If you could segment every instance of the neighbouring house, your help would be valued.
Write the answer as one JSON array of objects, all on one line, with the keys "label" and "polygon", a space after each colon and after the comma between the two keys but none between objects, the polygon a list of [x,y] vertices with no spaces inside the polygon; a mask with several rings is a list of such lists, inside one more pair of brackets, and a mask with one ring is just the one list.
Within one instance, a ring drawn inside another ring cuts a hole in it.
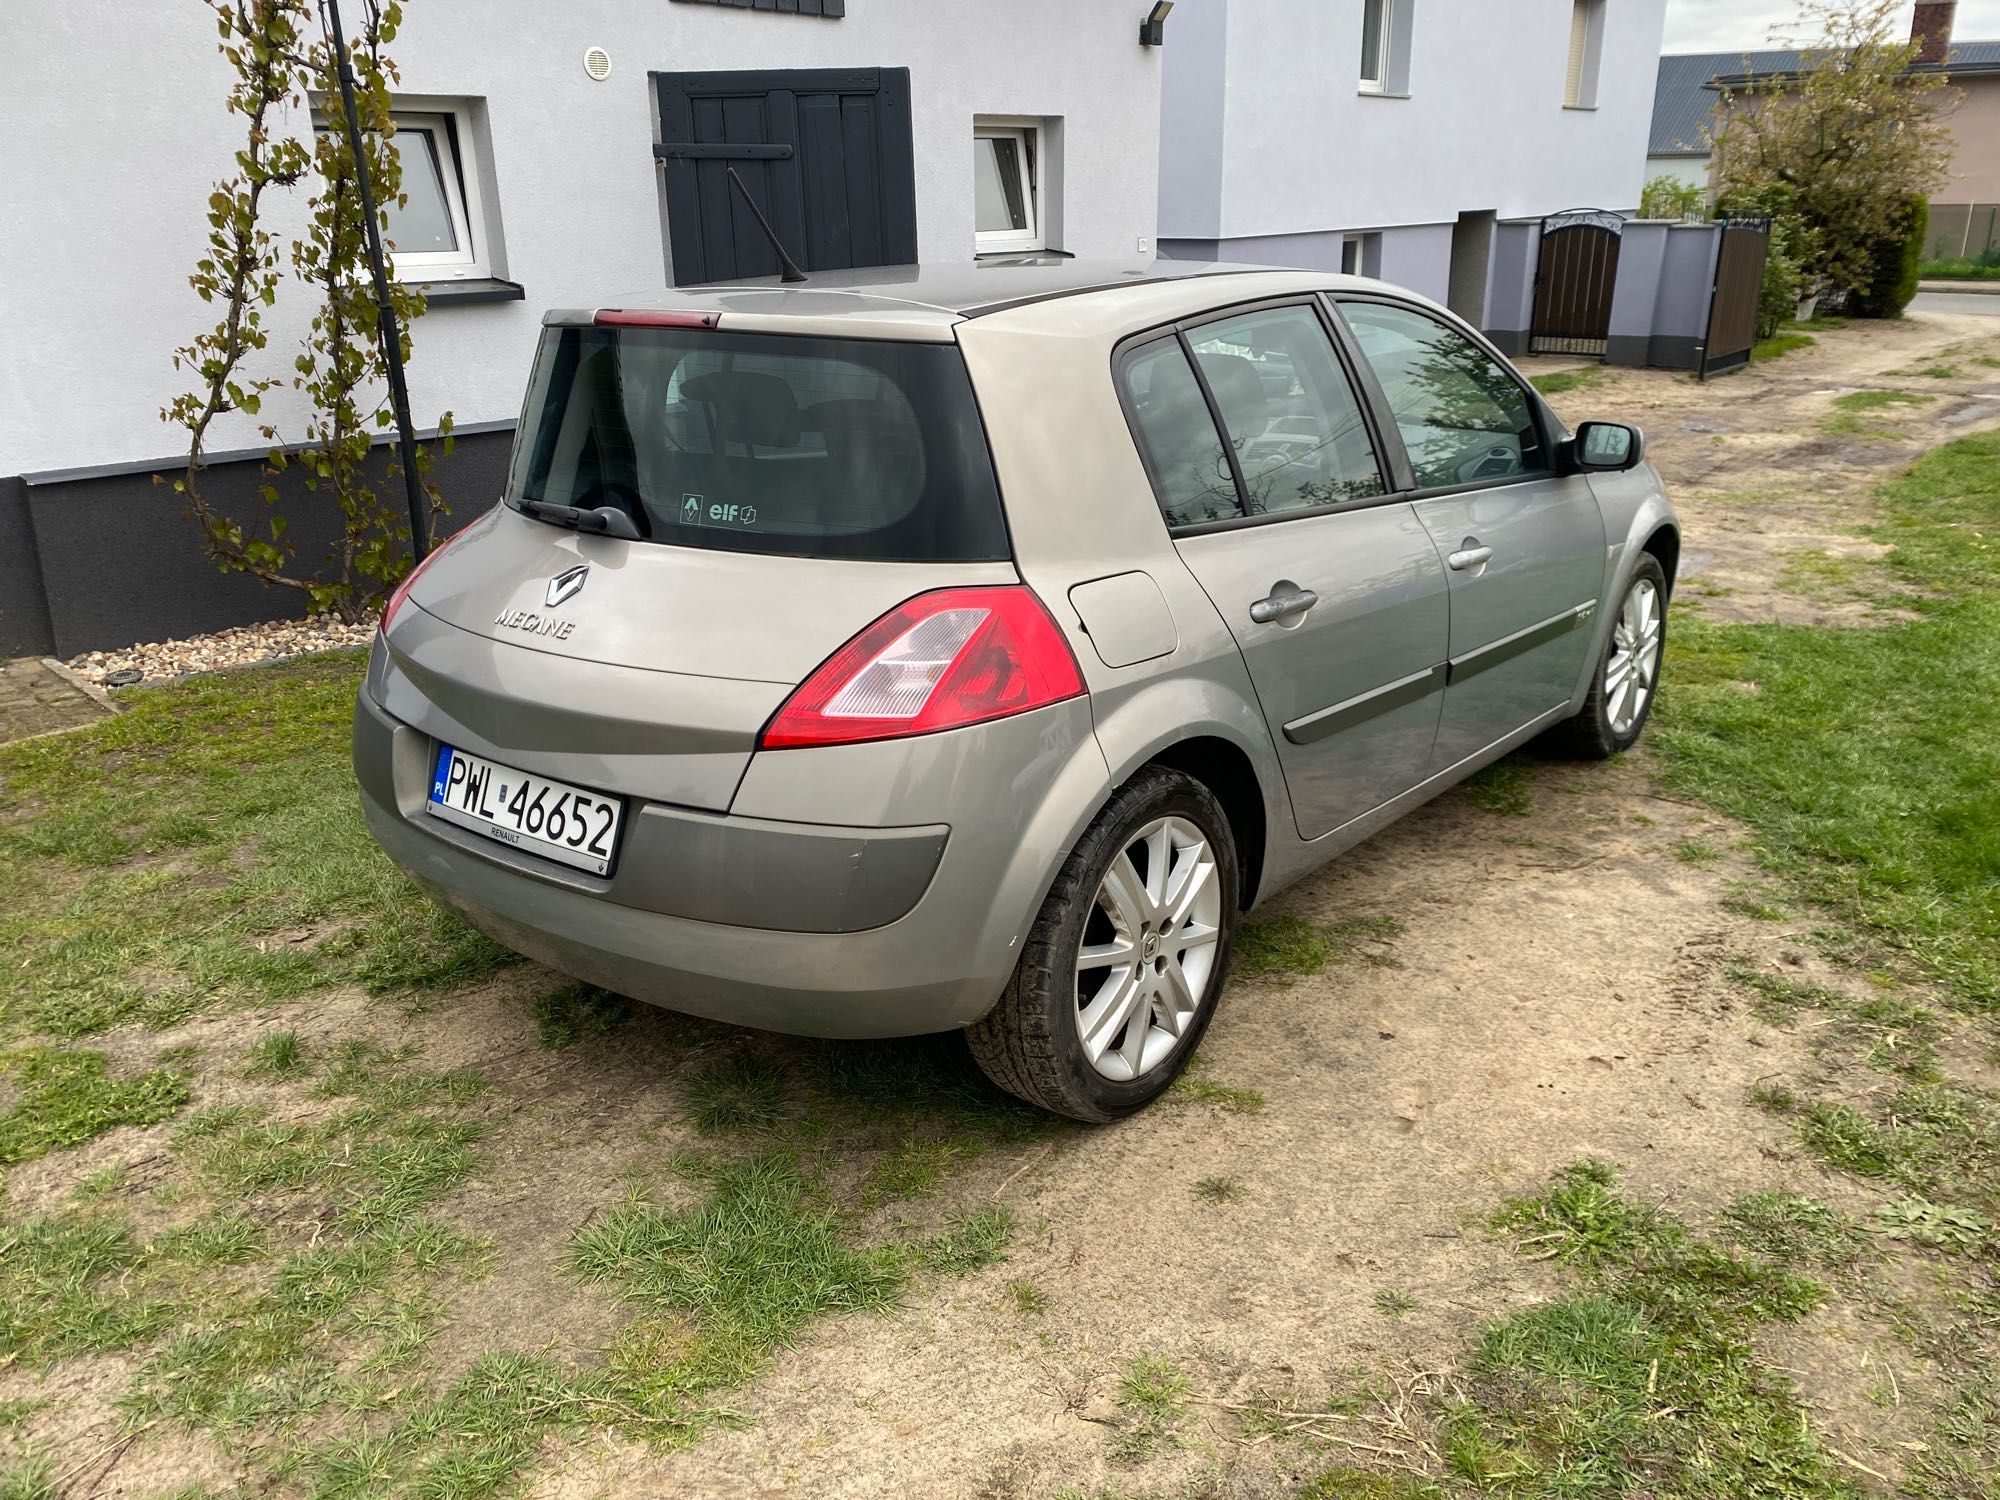
[{"label": "neighbouring house", "polygon": [[1521,283],[1533,286],[1533,226],[1549,215],[1581,207],[1628,212],[1636,207],[1666,0],[1494,0],[1447,5],[1401,0],[1197,0],[1175,11],[1163,85],[1160,235],[1164,253],[1358,271],[1425,292],[1494,333],[1524,330]]},{"label": "neighbouring house", "polygon": [[[1911,34],[1917,48],[1913,70],[1945,73],[1956,93],[1945,115],[1954,142],[1949,182],[1932,197],[1927,259],[1971,258],[2000,247],[2000,40],[1953,40],[1956,2],[1918,4]],[[1767,50],[1742,53],[1672,55],[1660,57],[1646,175],[1649,179],[1663,175],[1704,186],[1710,184],[1710,126],[1726,92],[1781,84],[1804,68],[1807,55],[1797,50]]]},{"label": "neighbouring house", "polygon": [[[809,270],[1042,251],[1129,258],[1150,253],[1155,232],[1161,52],[1142,31],[1150,0],[601,0],[585,5],[531,0],[411,0],[394,49],[408,206],[397,213],[399,275],[427,286],[432,308],[416,329],[410,380],[419,425],[453,412],[458,449],[439,472],[462,523],[497,496],[543,308],[600,304],[622,292],[775,273],[774,257],[726,186],[735,165]],[[0,307],[0,656],[112,647],[291,613],[290,595],[214,567],[157,474],[174,474],[183,437],[158,412],[190,379],[171,368],[170,353],[215,318],[187,284],[204,244],[206,197],[243,142],[212,17],[200,0],[6,0],[0,21]],[[210,487],[243,514],[256,512],[265,443],[240,415],[216,434]],[[268,364],[284,374],[313,302],[308,293],[281,304]],[[302,553],[331,539],[330,518],[290,506]],[[273,392],[262,415],[295,434],[301,412]],[[1164,51],[1200,45],[1176,15]],[[304,133],[316,122],[302,109],[281,128]]]}]

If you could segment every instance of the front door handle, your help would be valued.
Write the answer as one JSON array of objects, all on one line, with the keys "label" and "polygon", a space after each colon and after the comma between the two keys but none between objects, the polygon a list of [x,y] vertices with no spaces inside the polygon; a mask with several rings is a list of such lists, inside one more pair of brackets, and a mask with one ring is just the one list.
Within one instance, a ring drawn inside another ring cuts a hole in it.
[{"label": "front door handle", "polygon": [[1452,553],[1447,559],[1448,565],[1452,570],[1461,571],[1477,568],[1488,562],[1493,555],[1493,548],[1482,545],[1473,545]]},{"label": "front door handle", "polygon": [[1250,618],[1257,624],[1270,624],[1310,610],[1319,602],[1316,592],[1303,588],[1287,580],[1280,580],[1273,588],[1269,596],[1254,602],[1250,607]]}]

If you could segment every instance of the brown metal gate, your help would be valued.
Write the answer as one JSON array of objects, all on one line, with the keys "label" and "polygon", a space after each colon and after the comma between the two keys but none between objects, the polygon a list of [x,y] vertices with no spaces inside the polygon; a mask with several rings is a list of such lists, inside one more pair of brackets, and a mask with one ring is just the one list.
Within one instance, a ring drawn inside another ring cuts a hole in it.
[{"label": "brown metal gate", "polygon": [[1546,218],[1542,224],[1529,345],[1530,353],[1604,356],[1607,352],[1612,307],[1620,255],[1623,217],[1603,210],[1575,210]]},{"label": "brown metal gate", "polygon": [[1725,219],[1721,224],[1714,282],[1699,377],[1740,367],[1748,363],[1756,341],[1760,298],[1770,243],[1770,219]]}]

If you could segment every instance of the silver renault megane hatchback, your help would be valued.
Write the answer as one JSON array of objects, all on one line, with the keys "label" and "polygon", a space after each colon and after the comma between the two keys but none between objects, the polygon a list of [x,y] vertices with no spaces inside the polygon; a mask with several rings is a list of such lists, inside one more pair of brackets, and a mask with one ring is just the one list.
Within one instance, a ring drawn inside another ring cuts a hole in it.
[{"label": "silver renault megane hatchback", "polygon": [[548,315],[503,501],[428,558],[390,600],[357,707],[353,754],[368,825],[397,864],[501,943],[578,978],[659,1005],[749,1026],[828,1037],[881,1037],[961,1028],[997,1083],[1051,1110],[1098,1122],[1138,1109],[1172,1082],[1213,1018],[1239,914],[1397,817],[1545,730],[1592,757],[1621,751],[1641,733],[1658,681],[1679,528],[1634,428],[1591,422],[1572,435],[1492,345],[1439,306],[1375,282],[1292,270],[1071,262],[821,275],[809,285],[707,289]]}]

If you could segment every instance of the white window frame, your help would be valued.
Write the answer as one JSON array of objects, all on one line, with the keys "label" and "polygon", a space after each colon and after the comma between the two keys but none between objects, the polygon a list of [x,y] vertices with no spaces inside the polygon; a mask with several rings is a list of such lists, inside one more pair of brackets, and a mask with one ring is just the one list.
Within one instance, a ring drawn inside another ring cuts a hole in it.
[{"label": "white window frame", "polygon": [[[477,140],[468,108],[454,102],[425,99],[392,106],[391,117],[395,130],[392,141],[406,133],[430,132],[437,144],[446,207],[459,249],[445,252],[403,252],[385,244],[393,279],[403,284],[494,279],[498,275],[491,256]],[[315,110],[315,129],[322,131],[340,129],[339,118],[324,107]]]},{"label": "white window frame", "polygon": [[1044,228],[1045,216],[1042,200],[1044,172],[1044,133],[1041,120],[981,118],[975,121],[974,140],[1007,139],[1015,141],[1021,156],[1024,178],[1024,205],[1028,224],[1022,230],[978,231],[975,223],[975,253],[981,255],[1046,249]]},{"label": "white window frame", "polygon": [[[1362,71],[1359,78],[1359,88],[1364,93],[1383,94],[1388,92],[1390,80],[1394,73],[1392,55],[1395,38],[1395,20],[1396,0],[1380,0],[1379,28],[1376,38],[1379,76],[1371,77]],[[1361,55],[1364,68],[1367,49],[1367,6],[1370,0],[1362,0],[1363,40]]]},{"label": "white window frame", "polygon": [[406,252],[389,250],[400,280],[409,282],[486,278],[492,275],[485,252],[485,232],[477,163],[467,159],[471,150],[472,133],[466,112],[458,109],[394,109],[391,116],[398,135],[428,131],[437,144],[447,210],[460,248],[449,252]]},{"label": "white window frame", "polygon": [[1342,239],[1341,274],[1373,278],[1377,273],[1369,269],[1368,262],[1379,244],[1380,236],[1379,232],[1358,232],[1345,234]]},{"label": "white window frame", "polygon": [[1606,14],[1606,0],[1572,0],[1571,24],[1564,79],[1564,108],[1577,110],[1593,110],[1597,107]]}]

